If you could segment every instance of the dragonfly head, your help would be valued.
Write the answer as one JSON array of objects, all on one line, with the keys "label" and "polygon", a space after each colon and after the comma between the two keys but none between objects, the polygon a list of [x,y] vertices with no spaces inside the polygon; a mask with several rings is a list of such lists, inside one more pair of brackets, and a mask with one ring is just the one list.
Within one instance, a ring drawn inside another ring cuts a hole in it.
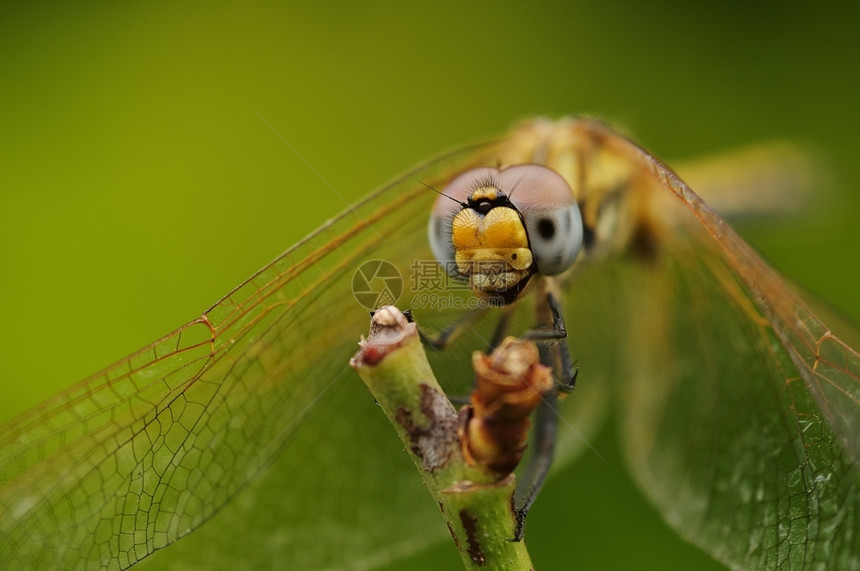
[{"label": "dragonfly head", "polygon": [[573,263],[582,246],[582,221],[572,190],[561,176],[547,167],[529,164],[500,169],[490,168],[473,169],[455,178],[437,200],[430,222],[430,240],[435,256],[449,271],[465,278],[476,295],[499,298],[507,304],[516,300],[534,274],[557,275],[568,269]]}]

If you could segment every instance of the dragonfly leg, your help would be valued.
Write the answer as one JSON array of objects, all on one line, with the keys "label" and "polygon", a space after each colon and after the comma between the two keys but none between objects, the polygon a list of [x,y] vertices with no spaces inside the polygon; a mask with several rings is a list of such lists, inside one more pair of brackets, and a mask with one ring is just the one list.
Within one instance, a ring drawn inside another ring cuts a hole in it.
[{"label": "dragonfly leg", "polygon": [[[578,367],[572,360],[570,353],[570,348],[566,342],[562,341],[557,345],[559,357],[559,364],[560,368],[556,377],[558,379],[556,387],[559,392],[563,394],[568,394],[574,390],[577,377],[579,372]],[[562,315],[560,303],[552,293],[547,293],[547,302],[553,314],[553,327],[564,332],[566,339],[566,327]]]},{"label": "dragonfly leg", "polygon": [[426,345],[437,350],[444,350],[446,346],[478,321],[483,315],[487,308],[480,307],[470,311],[456,320],[443,330],[434,336],[430,336],[424,333],[419,328],[419,335],[422,342]]},{"label": "dragonfly leg", "polygon": [[552,315],[552,322],[551,327],[544,327],[528,331],[523,337],[540,342],[561,341],[551,348],[557,352],[557,361],[549,351],[542,351],[542,361],[544,365],[552,367],[556,373],[556,390],[562,394],[568,394],[573,391],[578,373],[578,368],[571,358],[570,351],[568,345],[562,341],[567,338],[567,330],[562,315],[560,303],[551,292],[547,292],[546,297],[548,307]]},{"label": "dragonfly leg", "polygon": [[[461,322],[469,319],[468,325],[472,323],[483,314],[479,313],[476,317],[469,315],[453,324],[447,328],[438,336],[434,340],[420,333],[422,342],[440,350],[458,334],[465,329]],[[510,328],[511,321],[513,314],[513,305],[502,307],[502,313],[496,326],[487,351],[488,353],[493,351],[501,342],[508,333]],[[448,395],[449,400],[455,405],[459,406],[470,403],[470,396],[466,395]],[[441,346],[437,346],[437,340],[445,335]],[[456,333],[453,337],[445,334],[455,329]],[[471,313],[476,313],[483,310],[478,309]]]},{"label": "dragonfly leg", "polygon": [[[549,291],[546,297],[548,306],[552,315],[552,329],[536,329],[525,336],[538,340],[542,363],[553,368],[557,378],[555,390],[545,396],[535,412],[531,452],[528,462],[517,489],[517,496],[515,504],[516,527],[514,541],[520,541],[523,536],[526,517],[541,489],[552,464],[559,418],[558,405],[559,394],[567,394],[574,389],[578,370],[571,359],[568,344],[563,341],[567,336],[559,302]],[[541,342],[556,340],[560,342],[549,345]]]},{"label": "dragonfly leg", "polygon": [[526,517],[541,489],[554,459],[554,449],[559,415],[558,410],[558,399],[550,395],[541,402],[535,414],[531,450],[531,455],[522,478],[520,482],[524,485],[518,485],[515,503],[516,528],[513,541],[519,541],[523,539]]}]

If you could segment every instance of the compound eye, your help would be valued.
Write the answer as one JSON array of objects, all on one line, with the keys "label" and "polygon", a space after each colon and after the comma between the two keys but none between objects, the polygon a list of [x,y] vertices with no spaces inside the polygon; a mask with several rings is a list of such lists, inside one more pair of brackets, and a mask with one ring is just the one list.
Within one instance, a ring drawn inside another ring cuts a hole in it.
[{"label": "compound eye", "polygon": [[452,241],[452,221],[456,211],[448,213],[437,213],[435,208],[430,217],[428,227],[428,232],[431,249],[435,257],[441,266],[449,273],[455,270],[455,254]]},{"label": "compound eye", "polygon": [[542,274],[550,276],[562,273],[572,265],[581,250],[583,239],[583,223],[574,195],[564,178],[549,168],[537,165],[521,165],[501,171],[502,187],[523,217],[528,235],[530,245],[538,271]]},{"label": "compound eye", "polygon": [[572,266],[582,246],[583,236],[581,215],[577,206],[574,204],[568,207],[549,210],[533,209],[523,213],[526,227],[529,237],[529,242],[538,271],[542,274],[550,276],[560,274]]}]

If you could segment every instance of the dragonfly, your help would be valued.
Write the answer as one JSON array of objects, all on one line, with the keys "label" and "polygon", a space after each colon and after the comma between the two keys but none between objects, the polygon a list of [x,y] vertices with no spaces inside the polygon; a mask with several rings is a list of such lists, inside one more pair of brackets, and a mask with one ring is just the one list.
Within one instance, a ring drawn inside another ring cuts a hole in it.
[{"label": "dragonfly", "polygon": [[[472,304],[473,292],[440,272],[426,231],[438,190],[469,170],[540,163],[566,179],[582,217],[583,246],[572,266],[556,276],[567,326],[567,345],[584,370],[575,393],[560,408],[557,462],[567,461],[584,448],[613,405],[631,473],[671,526],[719,560],[736,567],[825,566],[848,568],[859,564],[860,355],[833,333],[727,224],[665,164],[612,128],[592,119],[532,120],[504,136],[454,150],[416,167],[335,217],[245,281],[196,319],[0,427],[0,566],[7,568],[125,569],[135,564],[214,567],[370,568],[444,538],[446,531],[385,420],[346,364],[367,324],[367,311],[353,296],[357,267],[381,259],[404,276],[403,300],[423,330],[443,331]],[[468,385],[470,351],[485,346],[495,327],[491,311],[469,323],[449,349],[429,354],[437,375],[453,391]],[[513,304],[510,330],[525,332],[533,323],[538,297],[525,290]]]}]

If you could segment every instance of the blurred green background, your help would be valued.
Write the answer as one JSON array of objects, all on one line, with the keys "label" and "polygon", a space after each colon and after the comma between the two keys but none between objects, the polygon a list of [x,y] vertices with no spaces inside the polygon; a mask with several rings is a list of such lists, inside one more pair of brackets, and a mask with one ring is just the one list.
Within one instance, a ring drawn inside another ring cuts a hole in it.
[{"label": "blurred green background", "polygon": [[[405,10],[397,4],[285,5],[257,2],[239,5],[210,3],[3,4],[0,10],[0,373],[0,420],[5,420],[193,318],[270,259],[353,201],[412,165],[450,147],[502,132],[522,117],[587,113],[621,124],[661,158],[685,158],[761,140],[786,139],[809,145],[827,157],[831,170],[808,214],[741,230],[778,269],[853,319],[860,319],[858,248],[860,244],[860,117],[856,102],[860,78],[860,51],[856,46],[857,9],[783,2],[701,4],[668,2],[590,3],[501,3],[416,5]],[[687,568],[709,564],[707,557],[676,539],[629,483],[609,431],[595,443],[606,461],[588,455],[552,480],[530,518],[528,536],[538,568]],[[452,546],[444,545],[391,568],[416,569],[459,564]],[[268,121],[305,159],[301,159],[266,125]],[[562,528],[552,514],[567,513]]]}]

